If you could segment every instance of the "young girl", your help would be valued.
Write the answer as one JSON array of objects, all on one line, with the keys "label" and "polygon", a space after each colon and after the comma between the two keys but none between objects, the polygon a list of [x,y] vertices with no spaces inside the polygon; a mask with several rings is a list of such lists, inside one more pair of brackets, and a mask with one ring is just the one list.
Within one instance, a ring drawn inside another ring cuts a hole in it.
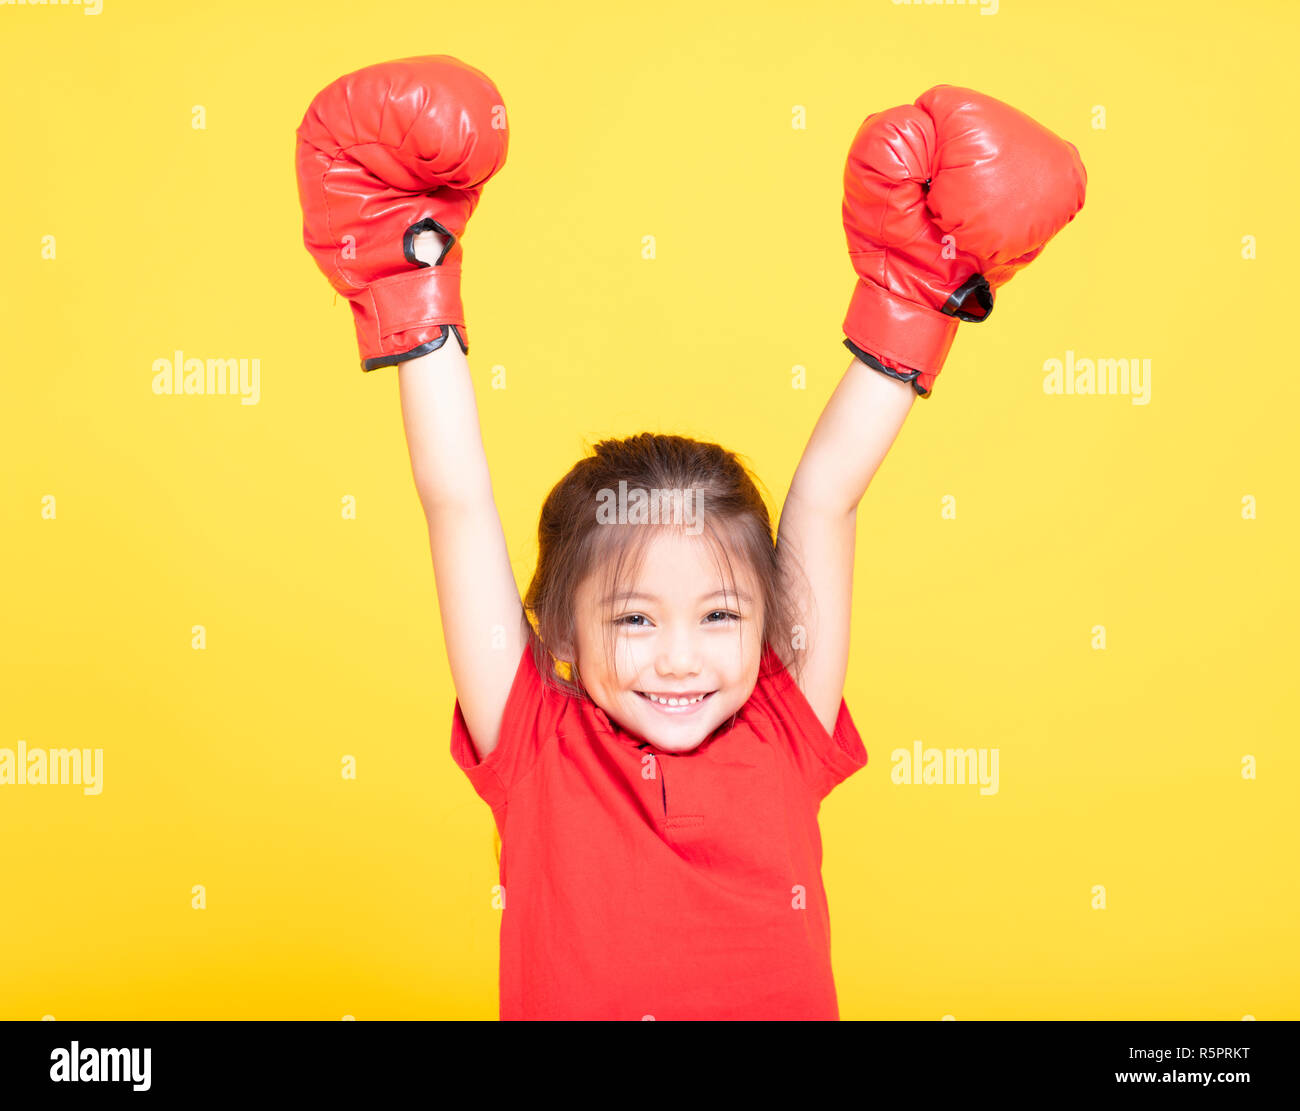
[{"label": "young girl", "polygon": [[344,76],[317,95],[299,128],[298,167],[306,246],[352,306],[364,369],[396,366],[414,479],[426,514],[444,634],[455,688],[451,755],[492,810],[502,843],[501,1019],[838,1019],[817,815],[822,798],[868,759],[842,695],[847,670],[857,506],[917,396],[929,396],[960,320],[983,319],[996,291],[1080,209],[1085,177],[1074,148],[1008,106],[974,92],[940,85],[912,104],[868,117],[853,143],[845,173],[844,222],[858,281],[844,327],[854,357],[816,425],[785,500],[776,534],[755,482],[731,451],[682,437],[646,434],[600,443],[552,489],[541,511],[538,567],[522,601],[514,581],[480,436],[459,289],[461,238],[484,184],[506,161],[507,131],[500,95],[486,75],[452,58],[437,55],[381,64]]}]

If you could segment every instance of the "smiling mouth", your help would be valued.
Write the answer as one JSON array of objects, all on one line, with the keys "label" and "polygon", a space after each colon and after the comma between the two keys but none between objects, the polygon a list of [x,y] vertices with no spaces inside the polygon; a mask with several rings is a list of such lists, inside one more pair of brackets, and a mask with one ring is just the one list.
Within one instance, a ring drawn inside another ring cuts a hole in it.
[{"label": "smiling mouth", "polygon": [[634,692],[651,704],[658,711],[671,714],[687,714],[697,709],[716,692],[711,691],[692,697],[659,696],[640,691]]}]

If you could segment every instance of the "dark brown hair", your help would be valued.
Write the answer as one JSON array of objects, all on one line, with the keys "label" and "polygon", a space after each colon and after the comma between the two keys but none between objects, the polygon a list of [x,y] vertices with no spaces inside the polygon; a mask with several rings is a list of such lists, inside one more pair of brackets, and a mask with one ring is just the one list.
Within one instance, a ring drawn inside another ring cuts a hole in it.
[{"label": "dark brown hair", "polygon": [[[557,674],[551,659],[565,660],[577,643],[576,597],[581,584],[594,572],[608,575],[612,595],[637,573],[649,542],[665,530],[685,531],[685,526],[675,522],[649,527],[600,521],[597,511],[602,499],[625,482],[627,491],[694,491],[703,522],[702,535],[714,550],[725,590],[736,589],[732,558],[742,561],[758,583],[763,615],[762,643],[770,645],[782,665],[797,671],[792,635],[801,617],[795,610],[790,584],[778,562],[772,520],[755,478],[737,456],[719,445],[678,436],[643,433],[631,437],[601,441],[556,484],[543,503],[538,527],[539,561],[523,603],[534,628],[532,648],[539,673],[564,693],[584,697],[580,674],[570,677]],[[605,622],[607,651],[612,641]]]}]

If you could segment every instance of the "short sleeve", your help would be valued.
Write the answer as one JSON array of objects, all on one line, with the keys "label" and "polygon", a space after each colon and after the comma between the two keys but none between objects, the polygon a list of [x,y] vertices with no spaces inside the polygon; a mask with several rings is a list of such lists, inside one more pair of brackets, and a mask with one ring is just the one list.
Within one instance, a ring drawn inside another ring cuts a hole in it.
[{"label": "short sleeve", "polygon": [[505,804],[515,785],[531,771],[542,748],[556,733],[568,699],[563,693],[546,684],[537,669],[531,644],[525,644],[504,710],[498,743],[483,761],[478,758],[458,698],[454,705],[450,753],[457,766],[465,772],[476,792],[495,811]]},{"label": "short sleeve", "polygon": [[760,677],[750,701],[767,721],[767,730],[785,745],[801,775],[819,801],[847,777],[867,764],[868,753],[842,697],[834,730],[828,733],[796,682],[771,649],[765,645]]}]

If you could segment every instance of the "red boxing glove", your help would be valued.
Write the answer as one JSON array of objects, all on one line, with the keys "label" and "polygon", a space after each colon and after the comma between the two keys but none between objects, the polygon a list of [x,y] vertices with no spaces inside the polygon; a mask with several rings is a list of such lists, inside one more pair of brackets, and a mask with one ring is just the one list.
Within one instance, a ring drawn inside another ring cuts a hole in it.
[{"label": "red boxing glove", "polygon": [[1077,215],[1085,200],[1086,172],[1075,147],[1009,105],[966,88],[940,84],[914,102],[871,115],[862,123],[850,150],[844,174],[843,220],[851,259],[859,277],[844,324],[845,344],[865,364],[912,385],[920,396],[928,397],[953,342],[959,320],[980,321],[992,312],[995,290],[1039,254],[1048,241]]},{"label": "red boxing glove", "polygon": [[[459,241],[486,181],[504,165],[508,148],[505,111],[499,92],[486,75],[450,55],[412,57],[368,67],[338,78],[314,97],[297,131],[296,165],[305,245],[336,290],[350,300],[364,371],[410,360],[441,347],[451,330],[467,355],[468,341],[460,295],[462,249]],[[437,231],[446,241],[435,265],[421,262],[414,253],[414,237],[422,231]]]}]

